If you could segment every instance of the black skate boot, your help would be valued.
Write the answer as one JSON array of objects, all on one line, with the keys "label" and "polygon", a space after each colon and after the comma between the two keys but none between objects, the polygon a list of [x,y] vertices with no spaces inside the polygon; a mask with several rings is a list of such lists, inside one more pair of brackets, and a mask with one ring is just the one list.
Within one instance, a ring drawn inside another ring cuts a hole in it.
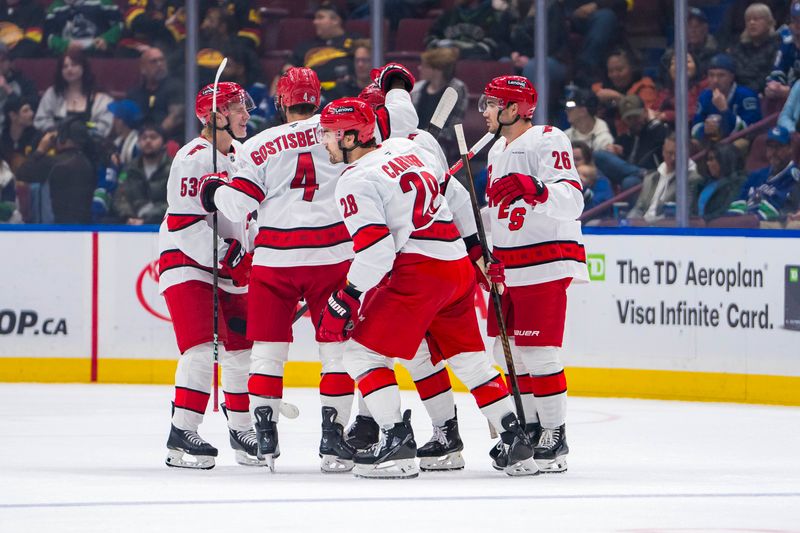
[{"label": "black skate boot", "polygon": [[269,468],[271,472],[274,472],[274,460],[280,456],[278,437],[277,423],[273,421],[273,411],[271,407],[267,406],[261,406],[254,409],[255,427],[255,431],[257,442],[257,451],[256,456],[259,461],[264,461]]},{"label": "black skate boot", "polygon": [[447,420],[443,426],[434,426],[432,439],[417,450],[417,456],[420,460],[418,465],[422,471],[436,471],[459,470],[464,468],[465,463],[461,453],[463,449],[463,443],[460,437],[458,426],[457,414],[451,419]]},{"label": "black skate boot", "polygon": [[[503,440],[501,439],[496,443],[494,447],[490,449],[489,454],[492,461],[493,468],[500,471],[504,470],[509,465]],[[525,431],[531,443],[537,443],[541,432],[541,425],[537,422],[532,423],[527,423],[525,427]]]},{"label": "black skate boot", "polygon": [[343,425],[335,422],[338,413],[334,407],[322,406],[322,435],[320,443],[319,453],[321,458],[321,472],[327,473],[350,472],[353,468],[353,455],[356,451],[345,441]]},{"label": "black skate boot", "polygon": [[365,450],[359,451],[354,455],[354,467],[353,472],[356,477],[371,478],[413,478],[419,476],[419,469],[416,463],[416,446],[410,421],[410,410],[406,410],[403,416],[403,421],[388,429],[382,429],[380,441]]},{"label": "black skate boot", "polygon": [[559,427],[554,429],[542,428],[540,437],[534,449],[534,458],[541,471],[545,473],[560,473],[567,471],[567,465],[566,456],[570,450],[567,443],[564,423]]},{"label": "black skate boot", "polygon": [[372,417],[357,415],[354,421],[346,432],[345,439],[350,447],[356,450],[363,450],[378,442],[380,435],[380,429],[378,425]]},{"label": "black skate boot", "polygon": [[196,431],[182,430],[172,425],[167,443],[168,453],[166,460],[166,465],[172,467],[199,469],[213,469],[215,465],[215,458],[218,454],[218,450],[200,437]]},{"label": "black skate boot", "polygon": [[516,417],[513,413],[508,413],[501,421],[504,430],[501,434],[501,441],[503,444],[504,452],[498,456],[498,461],[502,458],[505,462],[505,466],[503,469],[508,476],[524,476],[537,475],[539,471],[538,467],[533,458],[533,446],[526,432],[519,423]]},{"label": "black skate boot", "polygon": [[[248,466],[266,466],[266,461],[257,459],[257,440],[255,432],[252,428],[245,430],[237,430],[229,427],[229,438],[230,444],[235,453],[236,462],[241,465]],[[228,414],[226,404],[222,402],[221,407],[226,419],[228,419]]]}]

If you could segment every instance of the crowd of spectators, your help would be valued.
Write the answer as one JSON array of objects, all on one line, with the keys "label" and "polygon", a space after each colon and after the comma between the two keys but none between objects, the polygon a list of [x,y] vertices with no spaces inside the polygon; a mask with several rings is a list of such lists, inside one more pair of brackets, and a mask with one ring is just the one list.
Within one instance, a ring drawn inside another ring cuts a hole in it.
[{"label": "crowd of spectators", "polygon": [[[796,163],[800,123],[800,0],[723,0],[719,2],[697,0],[686,20],[689,116],[677,117],[674,84],[678,59],[671,48],[672,20],[667,0],[551,0],[547,2],[549,97],[549,122],[564,129],[573,144],[576,168],[584,185],[588,224],[675,224],[675,123],[683,119],[690,127],[689,208],[693,224],[748,227],[800,227],[800,171]],[[184,140],[184,88],[186,11],[183,0],[0,0],[0,222],[158,224],[165,211],[165,186],[173,153]],[[370,81],[372,42],[352,25],[369,19],[369,3],[352,1],[290,2],[283,0],[201,0],[197,57],[200,85],[210,82],[223,56],[229,59],[223,77],[246,87],[256,105],[247,128],[249,136],[280,122],[272,98],[279,73],[294,64],[314,68],[322,83],[324,100],[358,94]],[[397,60],[411,59],[418,78],[411,96],[425,128],[445,88],[453,87],[459,95],[458,103],[439,139],[449,159],[458,157],[452,124],[475,124],[476,81],[456,76],[461,62],[483,62],[492,73],[497,65],[535,80],[536,64],[534,49],[536,6],[532,0],[386,0],[385,50],[389,59],[409,20],[428,21],[416,55],[400,50]],[[114,92],[92,72],[93,60],[117,60],[128,69],[136,58],[139,81]],[[292,41],[291,50],[276,50],[274,34],[299,15],[313,25],[313,35]],[[16,65],[39,57],[56,61],[50,86],[39,89]],[[635,30],[645,12],[656,31],[643,36]],[[280,61],[270,72],[264,64]]]}]

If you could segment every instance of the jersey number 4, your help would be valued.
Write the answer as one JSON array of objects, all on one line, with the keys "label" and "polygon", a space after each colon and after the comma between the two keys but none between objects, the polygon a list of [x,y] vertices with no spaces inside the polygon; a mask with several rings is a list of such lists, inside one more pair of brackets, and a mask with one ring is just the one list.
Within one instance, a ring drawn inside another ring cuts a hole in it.
[{"label": "jersey number 4", "polygon": [[405,193],[416,191],[412,218],[412,222],[415,228],[421,228],[428,225],[438,210],[438,206],[434,207],[435,200],[439,194],[439,185],[435,177],[427,172],[423,171],[420,173],[412,172],[408,172],[401,175],[399,183],[401,190]]},{"label": "jersey number 4", "polygon": [[290,185],[291,189],[303,189],[303,201],[312,202],[315,193],[320,187],[316,180],[315,168],[311,152],[298,153],[298,157],[295,175]]}]

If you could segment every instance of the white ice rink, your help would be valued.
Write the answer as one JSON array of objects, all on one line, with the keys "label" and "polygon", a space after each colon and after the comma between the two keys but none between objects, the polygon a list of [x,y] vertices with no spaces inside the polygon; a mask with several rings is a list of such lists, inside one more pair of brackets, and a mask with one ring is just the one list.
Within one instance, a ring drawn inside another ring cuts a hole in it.
[{"label": "white ice rink", "polygon": [[[0,533],[57,532],[256,531],[260,532],[413,531],[547,532],[552,531],[696,532],[746,531],[771,532],[800,531],[800,409],[749,405],[571,398],[567,436],[572,450],[567,474],[512,479],[491,469],[487,454],[491,443],[485,423],[468,395],[456,395],[467,464],[465,471],[442,474],[424,473],[414,480],[361,480],[346,474],[321,474],[318,469],[319,407],[314,389],[287,389],[285,398],[301,407],[301,417],[280,424],[281,451],[276,473],[235,465],[222,414],[209,413],[200,434],[221,449],[216,468],[208,472],[168,469],[164,464],[172,388],[166,386],[1,384],[0,389]],[[430,437],[429,421],[415,393],[403,393],[404,406],[411,407],[419,445]]]}]

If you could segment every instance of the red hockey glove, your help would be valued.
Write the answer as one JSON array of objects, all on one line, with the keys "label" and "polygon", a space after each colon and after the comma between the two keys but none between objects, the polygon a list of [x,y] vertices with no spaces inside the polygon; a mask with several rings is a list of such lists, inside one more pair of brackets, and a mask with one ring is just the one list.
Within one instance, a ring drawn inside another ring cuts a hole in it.
[{"label": "red hockey glove", "polygon": [[505,291],[505,281],[504,264],[490,255],[490,263],[486,266],[483,258],[481,245],[475,243],[468,251],[469,257],[472,261],[476,276],[476,281],[481,288],[486,292],[490,292],[492,283],[496,284],[499,295]]},{"label": "red hockey glove", "polygon": [[361,304],[359,300],[361,293],[351,285],[347,284],[344,288],[332,294],[321,314],[317,324],[318,335],[322,342],[344,342],[352,334]]},{"label": "red hockey glove", "polygon": [[225,242],[228,243],[228,248],[224,256],[220,262],[222,266],[219,272],[223,275],[229,276],[232,280],[234,285],[238,287],[248,286],[252,262],[252,253],[247,253],[239,241],[232,239],[226,239]]},{"label": "red hockey glove", "polygon": [[493,205],[499,205],[503,208],[520,199],[533,206],[543,203],[547,200],[549,193],[547,187],[539,178],[518,173],[510,173],[495,181],[487,191],[487,195]]},{"label": "red hockey glove", "polygon": [[411,92],[415,83],[415,78],[408,68],[401,64],[397,63],[388,63],[379,69],[373,69],[371,72],[372,78],[385,94],[392,88],[392,84],[396,79],[400,79],[404,84],[405,91]]},{"label": "red hockey glove", "polygon": [[228,176],[227,172],[222,172],[220,173],[213,173],[204,175],[200,178],[199,189],[199,197],[203,209],[212,214],[217,208],[214,202],[214,194],[219,187],[228,183]]}]

